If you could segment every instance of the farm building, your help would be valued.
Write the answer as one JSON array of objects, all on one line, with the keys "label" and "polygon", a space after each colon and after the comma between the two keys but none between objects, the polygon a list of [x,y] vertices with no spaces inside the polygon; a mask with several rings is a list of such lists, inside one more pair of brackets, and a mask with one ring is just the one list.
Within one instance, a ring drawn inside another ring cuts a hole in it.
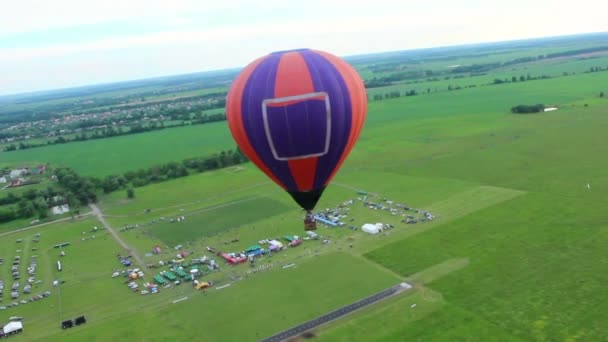
[{"label": "farm building", "polygon": [[10,178],[14,179],[19,177],[27,173],[28,171],[27,169],[23,168],[19,169],[17,169],[11,170],[10,174]]},{"label": "farm building", "polygon": [[30,172],[32,175],[36,175],[44,173],[46,170],[46,165],[39,165],[39,166],[32,168]]},{"label": "farm building", "polygon": [[24,184],[24,180],[22,179],[15,179],[11,180],[9,187],[18,187],[23,185]]},{"label": "farm building", "polygon": [[69,212],[70,211],[69,206],[68,204],[63,204],[65,205],[55,206],[51,208],[53,214],[56,215],[57,215]]}]

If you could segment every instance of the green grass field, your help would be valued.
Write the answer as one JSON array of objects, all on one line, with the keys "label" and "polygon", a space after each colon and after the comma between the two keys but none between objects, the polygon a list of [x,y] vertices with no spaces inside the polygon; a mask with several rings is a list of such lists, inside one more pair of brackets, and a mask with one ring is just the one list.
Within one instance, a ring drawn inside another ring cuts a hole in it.
[{"label": "green grass field", "polygon": [[[48,290],[52,295],[39,301],[1,310],[2,320],[7,320],[9,316],[19,316],[26,317],[27,336],[23,338],[30,340],[48,335],[49,331],[58,330],[61,319],[76,315],[95,306],[101,314],[105,307],[112,306],[115,300],[128,300],[125,291],[111,283],[109,275],[117,263],[113,253],[119,250],[118,245],[102,230],[92,239],[92,234],[83,235],[82,232],[90,232],[93,226],[98,224],[94,219],[68,221],[0,237],[0,255],[4,260],[4,265],[0,266],[1,274],[0,278],[5,281],[5,289],[1,304],[5,306],[10,303],[29,298]],[[10,300],[10,289],[13,282],[11,275],[11,265],[15,255],[21,256],[20,273],[20,292],[27,282],[28,276],[26,270],[30,263],[32,256],[37,255],[37,266],[35,276],[42,283],[32,285],[32,294],[21,294],[17,300]],[[69,246],[65,247],[66,257],[59,257],[59,249],[52,248],[54,244],[69,242]],[[66,281],[60,289],[52,286],[53,279]],[[64,270],[58,273],[56,263],[60,259]],[[32,241],[37,233],[41,234],[39,243]],[[22,243],[17,243],[16,239],[22,239]],[[83,237],[91,238],[83,241]]]},{"label": "green grass field", "polygon": [[266,197],[252,197],[239,199],[210,208],[188,213],[185,221],[179,222],[163,222],[153,225],[149,230],[156,237],[164,241],[166,244],[173,245],[190,241],[194,241],[204,236],[213,236],[222,231],[241,226],[250,222],[254,222],[264,218],[268,218],[286,211],[288,207],[282,203]]},{"label": "green grass field", "polygon": [[[398,283],[398,278],[380,271],[366,263],[361,263],[347,254],[333,254],[306,261],[290,269],[276,269],[263,276],[251,277],[220,291],[212,290],[206,293],[188,291],[189,300],[176,304],[171,304],[171,298],[167,298],[154,306],[136,313],[130,310],[124,313],[116,313],[113,320],[92,321],[83,328],[75,328],[64,333],[59,329],[46,340],[76,341],[87,340],[129,339],[153,341],[195,339],[202,339],[216,341],[257,340],[321,314],[338,306],[343,305],[362,297],[366,294]],[[342,270],[346,273],[341,277],[333,277],[336,269]],[[323,294],[318,295],[321,287]]]},{"label": "green grass field", "polygon": [[[421,82],[411,85],[395,85],[390,87],[369,89],[369,94],[386,93],[393,89],[416,89],[420,92],[438,87],[439,92],[394,100],[370,101],[369,113],[365,129],[362,134],[361,141],[382,139],[394,141],[393,136],[388,130],[407,132],[407,138],[399,141],[399,146],[415,146],[440,138],[439,143],[450,144],[455,138],[472,137],[474,133],[482,133],[491,130],[502,117],[488,114],[508,113],[512,106],[522,103],[541,103],[560,106],[583,105],[582,101],[592,102],[603,89],[601,85],[608,82],[608,72],[582,74],[592,66],[605,66],[608,62],[608,57],[579,60],[575,58],[560,60],[550,60],[546,63],[537,62],[519,65],[513,70],[499,71],[482,76],[431,82]],[[171,161],[215,153],[235,146],[225,122],[221,122],[127,136],[44,147],[2,154],[2,162],[16,163],[45,161],[56,165],[70,166],[83,175],[99,176],[114,175]],[[564,72],[577,73],[571,76],[482,87],[496,78],[510,78],[512,74],[520,75],[523,71],[538,75],[543,73],[558,77]],[[447,92],[447,85],[463,85],[474,84],[479,87]],[[374,143],[366,145],[368,149],[384,145]],[[391,127],[386,126],[386,122],[391,122]],[[383,163],[375,163],[383,167]]]},{"label": "green grass field", "polygon": [[210,155],[224,150],[233,149],[236,145],[229,134],[226,122],[219,122],[209,124],[169,129],[141,134],[128,135],[107,139],[92,140],[37,148],[14,152],[1,152],[3,162],[17,163],[22,162],[42,161],[49,162],[55,167],[60,166],[69,166],[82,175],[95,176],[118,175],[130,170],[136,170],[172,161],[180,161],[187,158]]},{"label": "green grass field", "polygon": [[[603,251],[608,239],[605,210],[608,185],[605,133],[608,123],[608,100],[597,97],[608,82],[608,72],[583,74],[579,71],[598,60],[573,60],[532,66],[540,72],[578,71],[574,76],[433,93],[412,97],[370,102],[368,120],[358,143],[317,207],[330,208],[352,198],[347,224],[390,223],[396,227],[375,236],[345,228],[317,230],[329,244],[314,239],[258,261],[257,265],[274,265],[270,271],[253,273],[247,264],[230,267],[220,261],[221,271],[204,276],[220,285],[232,283],[227,289],[196,292],[185,284],[147,296],[132,294],[119,279],[110,278],[111,271],[121,268],[114,254],[124,252],[106,232],[100,232],[95,239],[83,241],[96,220],[68,221],[1,237],[0,252],[6,261],[15,254],[16,238],[30,239],[37,232],[42,232],[40,259],[45,268],[43,288],[51,288],[50,280],[62,277],[61,298],[55,294],[41,302],[0,311],[7,318],[11,315],[27,316],[26,331],[14,340],[173,340],[256,341],[404,280],[411,282],[414,288],[389,301],[375,305],[315,330],[320,341],[520,341],[597,341],[606,335],[607,298],[603,291],[608,278],[603,272],[608,260]],[[117,233],[148,265],[175,258],[174,244],[181,243],[195,256],[209,255],[207,245],[224,252],[238,252],[263,239],[302,234],[302,213],[285,192],[249,163],[239,172],[226,168],[135,189],[135,199],[127,199],[124,190],[100,197],[100,206],[113,228],[136,224],[142,227]],[[28,151],[33,155],[14,154],[25,159],[55,158],[85,174],[100,176],[205,153],[233,147],[225,122],[97,141],[93,154],[85,142]],[[401,217],[365,208],[357,198],[356,189],[417,208],[432,212],[436,219],[406,226]],[[558,111],[528,115],[510,114],[512,105],[540,103],[559,106]],[[71,240],[64,272],[53,271],[57,251],[48,246],[61,240]],[[61,332],[58,319],[82,314],[90,318],[88,325]],[[149,224],[161,217],[171,218],[184,215],[186,222]],[[164,250],[158,255],[148,254],[156,244]],[[184,297],[189,299],[174,305],[171,301]],[[509,74],[504,70],[484,77]],[[294,262],[295,268],[280,268]],[[65,152],[52,152],[62,146]]]},{"label": "green grass field", "polygon": [[[372,309],[351,321],[345,320],[321,331],[320,340],[335,341],[365,340],[357,337],[365,332],[374,340],[465,340],[474,336],[476,340],[601,340],[606,332],[601,323],[605,320],[604,298],[599,294],[606,280],[601,270],[606,261],[601,251],[607,240],[603,210],[608,180],[606,176],[605,144],[600,142],[607,123],[608,102],[598,100],[589,88],[587,97],[575,94],[583,88],[582,81],[587,79],[587,87],[597,87],[596,79],[602,75],[580,75],[580,83],[566,84],[566,78],[540,82],[546,90],[521,84],[507,86],[504,90],[527,97],[535,93],[545,96],[561,96],[560,111],[533,116],[516,116],[493,109],[493,102],[508,101],[497,95],[484,96],[477,90],[465,90],[478,96],[477,106],[486,110],[472,119],[465,116],[445,118],[437,134],[412,128],[413,134],[427,137],[428,141],[415,144],[402,143],[402,159],[391,164],[384,162],[362,165],[372,152],[358,150],[357,169],[373,173],[380,169],[399,174],[433,180],[449,179],[486,184],[521,191],[520,195],[480,210],[469,211],[457,219],[369,252],[365,256],[417,282],[417,274],[449,260],[467,258],[469,264],[438,279],[432,279],[424,285],[441,295],[441,303],[425,303],[424,298],[406,297],[400,302]],[[463,205],[484,199],[480,195],[461,196]],[[413,302],[424,306],[421,314],[408,306]],[[418,119],[415,123],[429,128],[431,119]],[[396,148],[385,147],[386,155],[396,155]],[[432,212],[442,205],[430,205]],[[561,84],[563,91],[557,92],[557,84]],[[390,319],[379,321],[385,314]]]}]

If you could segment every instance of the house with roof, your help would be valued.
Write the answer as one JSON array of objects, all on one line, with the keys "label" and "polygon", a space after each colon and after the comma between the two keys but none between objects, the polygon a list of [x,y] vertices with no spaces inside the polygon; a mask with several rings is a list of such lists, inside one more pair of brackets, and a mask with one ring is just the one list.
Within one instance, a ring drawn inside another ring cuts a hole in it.
[{"label": "house with roof", "polygon": [[9,175],[11,179],[15,179],[27,173],[28,171],[29,170],[25,168],[21,168],[19,169],[15,169],[11,170],[10,175]]},{"label": "house with roof", "polygon": [[54,206],[51,208],[53,215],[58,215],[69,212],[70,210],[69,206],[68,204],[64,204],[62,205]]},{"label": "house with roof", "polygon": [[46,170],[46,165],[38,165],[30,170],[30,172],[32,175],[36,175],[44,173]]},{"label": "house with roof", "polygon": [[23,185],[24,184],[24,180],[21,178],[17,178],[19,179],[12,179],[10,183],[9,187],[18,187]]}]

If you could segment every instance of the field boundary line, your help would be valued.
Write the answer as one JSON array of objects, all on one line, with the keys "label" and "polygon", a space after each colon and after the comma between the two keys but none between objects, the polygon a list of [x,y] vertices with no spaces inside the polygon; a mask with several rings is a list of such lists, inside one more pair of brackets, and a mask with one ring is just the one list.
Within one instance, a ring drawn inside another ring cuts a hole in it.
[{"label": "field boundary line", "polygon": [[[266,185],[271,184],[271,181],[263,181],[265,182],[256,183],[252,185],[244,187],[223,193],[223,196],[218,196],[205,198],[201,200],[197,200],[189,202],[180,203],[164,207],[154,208],[149,208],[153,211],[164,210],[200,203],[210,202],[214,200],[223,198],[225,195],[234,194],[239,192],[254,189]],[[114,215],[108,214],[103,216],[112,217],[131,217],[142,216],[148,214],[144,212],[142,213],[136,213],[128,215]],[[121,206],[121,204],[112,204],[103,208],[110,210],[115,207]]]},{"label": "field boundary line", "polygon": [[43,223],[27,227],[20,228],[15,230],[7,231],[9,232],[0,233],[0,237],[33,229],[39,228],[48,225],[61,222],[70,220],[77,219],[89,216],[93,214],[93,211],[82,214],[81,214],[75,217],[67,217],[60,219]]},{"label": "field boundary line", "polygon": [[394,276],[403,281],[407,281],[411,283],[410,279],[389,268],[370,259],[361,254],[350,254],[354,257],[362,260],[362,261],[367,263],[383,272],[390,274]]}]

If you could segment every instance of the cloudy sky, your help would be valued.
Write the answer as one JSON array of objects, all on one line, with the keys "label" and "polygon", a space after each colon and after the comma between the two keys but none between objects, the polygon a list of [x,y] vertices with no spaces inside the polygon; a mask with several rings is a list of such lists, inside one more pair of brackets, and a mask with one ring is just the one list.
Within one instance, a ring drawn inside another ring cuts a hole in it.
[{"label": "cloudy sky", "polygon": [[506,1],[478,0],[432,0],[411,2],[404,0],[162,0],[1,0],[0,17],[0,94],[14,93],[243,66],[255,58],[277,50],[306,47],[325,50],[341,56],[363,53],[580,33],[608,31],[608,22],[605,18],[608,7],[603,0],[510,0]]}]

